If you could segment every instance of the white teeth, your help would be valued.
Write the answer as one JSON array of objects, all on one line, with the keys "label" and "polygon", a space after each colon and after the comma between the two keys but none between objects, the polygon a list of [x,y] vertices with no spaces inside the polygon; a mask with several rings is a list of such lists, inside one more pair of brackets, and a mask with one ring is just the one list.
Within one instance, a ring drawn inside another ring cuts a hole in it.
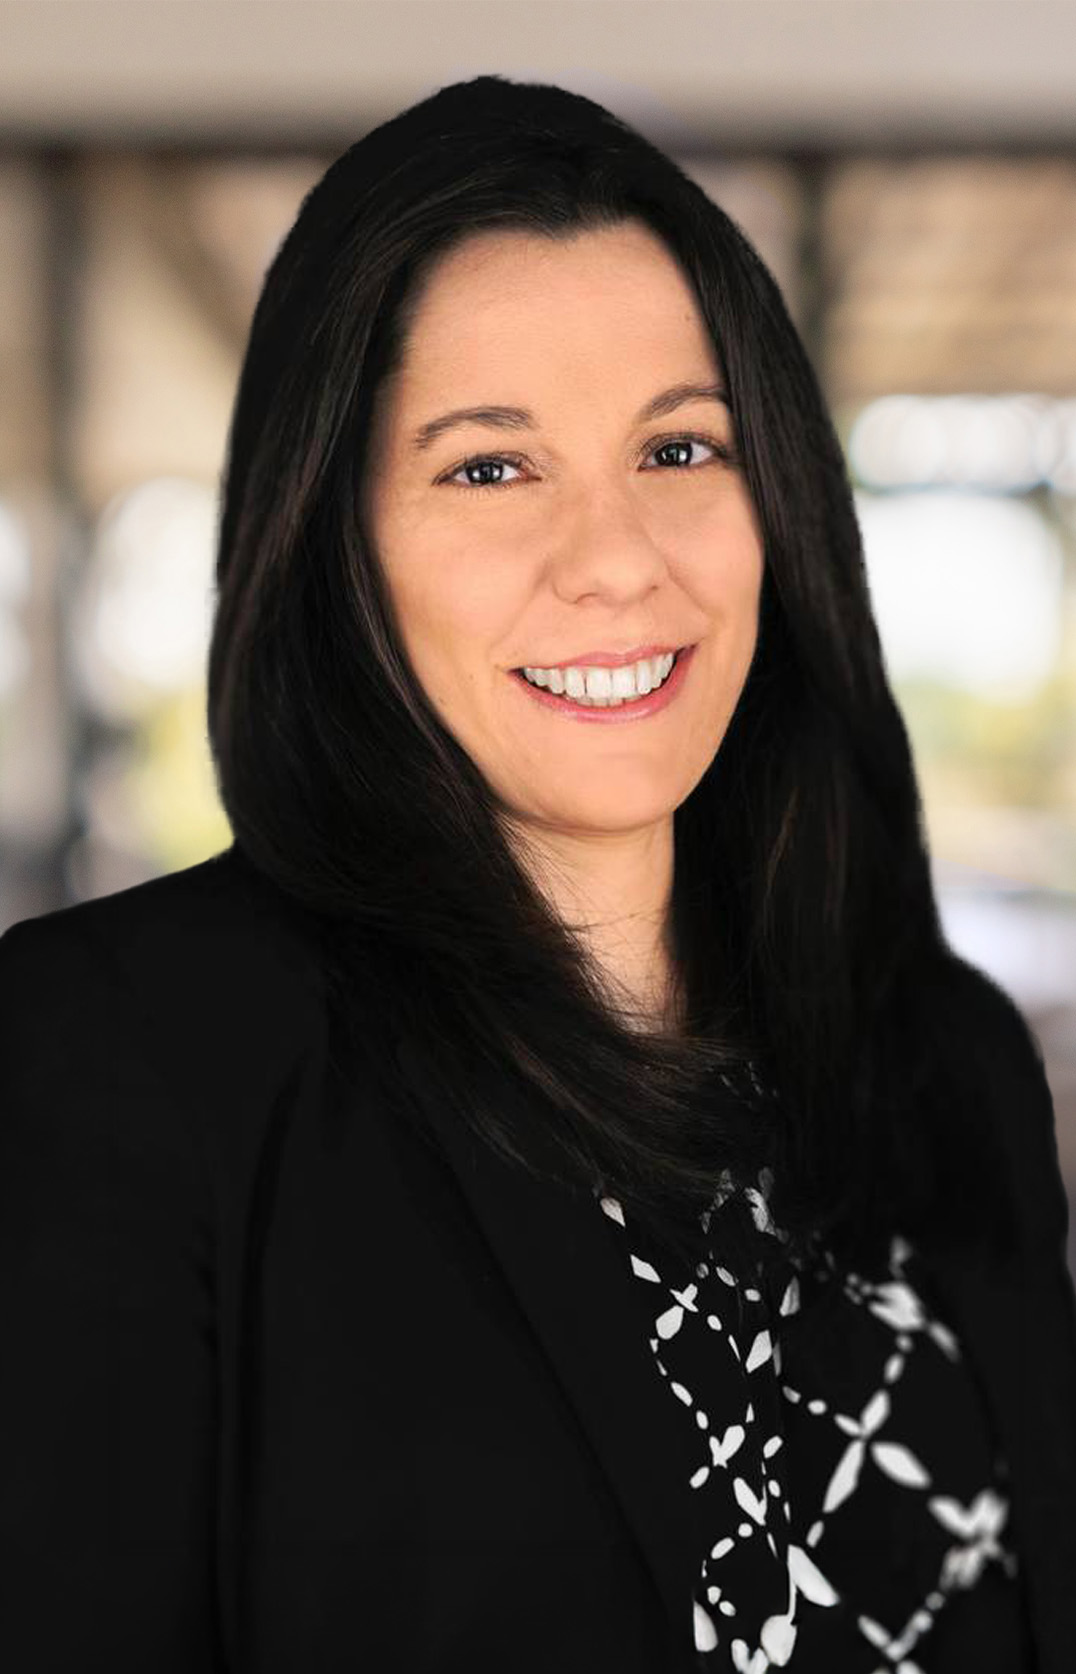
[{"label": "white teeth", "polygon": [[546,669],[525,666],[523,673],[530,683],[548,689],[556,695],[565,695],[585,705],[614,706],[646,694],[660,686],[669,675],[676,654],[672,652],[613,669],[570,667],[566,669]]}]

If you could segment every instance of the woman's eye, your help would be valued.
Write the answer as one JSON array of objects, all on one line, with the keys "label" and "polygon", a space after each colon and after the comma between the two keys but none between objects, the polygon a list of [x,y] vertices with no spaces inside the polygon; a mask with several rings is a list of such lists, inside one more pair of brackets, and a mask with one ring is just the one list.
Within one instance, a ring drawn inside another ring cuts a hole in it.
[{"label": "woman's eye", "polygon": [[[659,470],[683,470],[711,463],[708,459],[695,456],[695,449],[707,449],[714,460],[732,462],[732,447],[701,435],[685,435],[666,438],[650,445],[643,458],[657,458]],[[509,486],[516,478],[505,474],[512,471],[518,477],[524,462],[519,456],[499,455],[477,455],[464,461],[440,480],[465,489],[488,489]]]},{"label": "woman's eye", "polygon": [[[504,469],[518,470],[521,462],[502,455],[490,456],[477,456],[464,462],[445,479],[462,487],[484,488],[501,486],[512,479],[504,477]],[[466,473],[466,481],[458,481]]]},{"label": "woman's eye", "polygon": [[699,464],[698,458],[692,458],[692,450],[696,448],[709,449],[713,457],[728,458],[729,450],[722,445],[701,436],[685,436],[667,439],[652,446],[648,456],[659,459],[659,469],[668,469]]}]

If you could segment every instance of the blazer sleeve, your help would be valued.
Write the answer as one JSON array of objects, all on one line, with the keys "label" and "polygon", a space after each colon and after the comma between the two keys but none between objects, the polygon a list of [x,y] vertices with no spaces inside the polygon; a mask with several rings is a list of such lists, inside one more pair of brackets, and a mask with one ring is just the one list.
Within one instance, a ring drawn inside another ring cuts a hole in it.
[{"label": "blazer sleeve", "polygon": [[180,1109],[166,1074],[143,1057],[132,993],[75,910],[17,924],[0,937],[0,1666],[27,1674],[208,1674],[223,1667],[214,1632],[214,1511],[215,1363],[211,1222],[208,1190],[189,1114]]}]

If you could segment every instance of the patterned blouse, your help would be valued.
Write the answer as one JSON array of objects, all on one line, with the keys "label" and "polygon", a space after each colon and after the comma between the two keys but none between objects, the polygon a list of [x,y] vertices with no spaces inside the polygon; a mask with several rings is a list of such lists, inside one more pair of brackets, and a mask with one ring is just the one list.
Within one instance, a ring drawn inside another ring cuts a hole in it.
[{"label": "patterned blouse", "polygon": [[[785,1237],[768,1212],[772,1173],[764,1168],[747,1192],[722,1189],[700,1221],[700,1260],[692,1272],[653,1244],[611,1195],[599,1199],[630,1263],[654,1365],[669,1391],[670,1421],[689,1427],[698,1463],[684,1487],[697,1513],[699,1567],[694,1596],[694,1634],[699,1670],[758,1674],[787,1667],[838,1674],[1021,1674],[1035,1667],[1022,1604],[1018,1559],[1007,1534],[1006,1464],[995,1449],[978,1385],[954,1334],[932,1309],[927,1275],[907,1241],[895,1236],[883,1271],[840,1270],[826,1253],[798,1265],[782,1249]],[[732,1272],[721,1261],[722,1216],[738,1212],[759,1250],[754,1273]]]}]

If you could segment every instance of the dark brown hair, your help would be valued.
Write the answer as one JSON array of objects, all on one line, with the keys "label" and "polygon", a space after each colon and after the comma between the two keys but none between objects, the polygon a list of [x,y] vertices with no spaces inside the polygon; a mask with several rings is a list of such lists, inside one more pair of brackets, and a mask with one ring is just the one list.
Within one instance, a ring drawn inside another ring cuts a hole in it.
[{"label": "dark brown hair", "polygon": [[[909,740],[885,674],[843,457],[814,375],[773,279],[732,221],[668,157],[598,104],[560,89],[488,76],[445,88],[367,135],[337,160],[307,198],[266,279],[251,331],[231,432],[209,676],[209,726],[220,791],[240,852],[316,921],[323,935],[341,1037],[353,1052],[405,1038],[458,1118],[515,1163],[575,1184],[601,1182],[668,1236],[728,1178],[746,1182],[771,1165],[774,1214],[800,1247],[817,1231],[848,1252],[880,1254],[893,1230],[1002,1244],[1011,1226],[991,1088],[976,1047],[998,1007],[1027,1035],[1012,1001],[947,947],[937,915]],[[512,858],[489,785],[434,712],[406,659],[361,511],[365,447],[375,391],[400,354],[409,298],[437,258],[473,232],[516,227],[560,239],[635,217],[664,239],[693,286],[727,384],[743,469],[765,542],[758,648],[736,712],[712,765],[675,815],[674,945],[689,1004],[686,1029],[675,1037],[632,1033],[616,1017],[580,948]]]}]

